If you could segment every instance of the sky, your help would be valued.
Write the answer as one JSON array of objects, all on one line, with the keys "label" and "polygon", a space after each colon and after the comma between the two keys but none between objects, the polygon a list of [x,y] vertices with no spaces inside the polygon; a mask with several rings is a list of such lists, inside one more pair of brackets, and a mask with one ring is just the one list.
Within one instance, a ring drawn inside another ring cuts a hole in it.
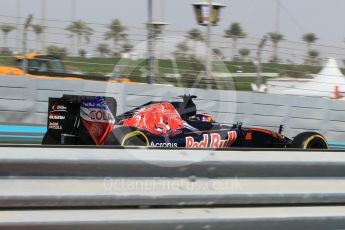
[{"label": "sky", "polygon": [[[305,48],[305,44],[289,43],[289,41],[300,42],[303,33],[314,32],[320,38],[316,43],[325,45],[316,48],[325,56],[333,55],[340,59],[345,53],[345,32],[340,24],[345,20],[345,0],[281,0],[279,31],[284,35],[286,41],[282,45],[282,53],[286,52],[286,58],[294,58],[293,54],[289,55],[288,53],[303,54],[297,50]],[[73,18],[104,25],[95,25],[98,38],[96,35],[93,43],[100,43],[106,25],[114,18],[119,18],[124,24],[130,28],[134,40],[141,40],[145,38],[145,31],[136,28],[142,28],[147,20],[147,0],[76,0],[76,8],[73,14],[71,7],[72,0],[46,0],[47,8],[47,18],[53,20],[71,21]],[[254,49],[264,34],[275,30],[276,7],[276,0],[217,0],[217,2],[225,4],[226,8],[222,11],[220,24],[213,28],[213,38],[215,46],[223,40],[222,35],[225,29],[233,22],[239,22],[247,35],[247,39],[243,40],[242,46],[247,46]],[[192,28],[205,29],[196,24],[191,4],[198,0],[154,0],[155,8],[155,19],[163,20],[169,24],[166,28],[166,34],[183,36],[184,32]],[[0,0],[1,5],[0,12],[0,23],[14,23],[14,18],[17,14],[17,3],[20,2],[20,17],[26,17],[31,12],[37,20],[33,22],[39,23],[38,19],[42,17],[42,0]],[[59,31],[50,30],[51,34],[47,35],[47,40],[53,40],[58,43],[66,43],[67,35],[56,35],[60,33],[67,33],[61,29],[66,27],[66,23],[49,21],[50,27],[61,27]],[[14,41],[14,31],[10,36]],[[34,46],[33,40],[30,46]],[[297,49],[292,51],[288,49]],[[327,46],[335,46],[334,48]]]}]

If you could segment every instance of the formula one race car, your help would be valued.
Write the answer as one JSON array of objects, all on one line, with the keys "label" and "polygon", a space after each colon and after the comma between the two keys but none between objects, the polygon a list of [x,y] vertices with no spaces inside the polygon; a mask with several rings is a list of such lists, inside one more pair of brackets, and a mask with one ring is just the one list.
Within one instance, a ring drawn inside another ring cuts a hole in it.
[{"label": "formula one race car", "polygon": [[166,102],[168,101],[150,102],[117,116],[116,112],[117,104],[114,98],[94,96],[81,96],[65,95],[60,98],[49,98],[47,131],[43,139],[43,144],[62,145],[106,145],[135,146],[151,146],[167,148],[211,148],[215,149],[233,147],[262,148],[291,148],[314,149],[328,149],[327,140],[320,134],[313,132],[306,132],[298,134],[295,138],[290,139],[282,135],[282,125],[277,132],[259,128],[243,127],[239,123],[231,126],[221,124],[215,121],[211,115],[203,113],[199,115],[193,100],[197,96],[183,95],[182,101]]}]

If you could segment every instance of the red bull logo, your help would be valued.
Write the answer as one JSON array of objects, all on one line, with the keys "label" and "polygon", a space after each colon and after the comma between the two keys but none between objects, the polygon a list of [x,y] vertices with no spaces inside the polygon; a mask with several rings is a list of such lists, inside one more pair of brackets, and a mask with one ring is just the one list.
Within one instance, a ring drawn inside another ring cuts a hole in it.
[{"label": "red bull logo", "polygon": [[134,116],[124,120],[123,125],[130,127],[135,127],[141,130],[144,130],[154,135],[167,134],[167,133],[172,136],[178,134],[178,130],[184,128],[183,120],[181,118],[179,114],[173,106],[173,105],[167,102],[158,103],[152,104],[142,108],[135,113]]},{"label": "red bull logo", "polygon": [[200,141],[195,141],[193,137],[186,137],[186,148],[224,148],[229,147],[233,144],[237,137],[237,132],[235,131],[229,131],[227,137],[227,139],[221,139],[220,133],[203,134],[203,139]]}]

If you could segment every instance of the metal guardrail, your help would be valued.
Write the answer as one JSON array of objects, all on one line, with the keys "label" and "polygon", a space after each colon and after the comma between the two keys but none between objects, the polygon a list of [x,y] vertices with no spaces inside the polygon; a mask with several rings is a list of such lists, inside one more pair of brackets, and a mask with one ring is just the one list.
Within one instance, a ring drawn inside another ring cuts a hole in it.
[{"label": "metal guardrail", "polygon": [[243,150],[217,151],[176,149],[144,148],[121,149],[94,147],[53,147],[27,146],[23,148],[13,147],[1,147],[0,156],[0,176],[59,176],[124,177],[186,177],[190,176],[212,178],[241,177],[345,177],[345,153],[338,151],[311,151],[259,150],[251,149]]},{"label": "metal guardrail", "polygon": [[0,216],[0,229],[33,230],[39,229],[40,230],[55,230],[59,229],[70,230],[80,229],[85,230],[121,230],[148,229],[153,230],[162,229],[166,230],[187,229],[203,230],[204,229],[235,230],[256,229],[275,230],[279,229],[286,230],[290,229],[299,230],[328,230],[343,229],[345,225],[345,206],[337,207],[294,207],[288,208],[284,207],[278,208],[216,208],[212,209],[206,208],[184,209],[148,209],[134,210],[130,209],[116,210],[69,210],[47,211],[12,211],[2,212]]},{"label": "metal guardrail", "polygon": [[0,146],[0,229],[26,229],[84,229],[88,230],[119,229],[227,229],[269,229],[297,230],[316,229],[343,229],[345,225],[345,153],[338,151],[294,151],[238,150],[226,151],[131,148],[132,149],[87,147],[83,148],[72,147]]},{"label": "metal guardrail", "polygon": [[145,206],[166,207],[184,207],[203,206],[207,207],[242,206],[258,206],[293,205],[297,203],[301,205],[325,205],[334,204],[341,205],[345,204],[345,181],[341,179],[271,179],[254,179],[234,178],[228,179],[186,178],[180,179],[159,177],[146,179],[142,178],[109,178],[63,178],[35,179],[17,178],[9,180],[5,179],[0,179],[0,208],[43,208],[100,207],[105,208]]}]

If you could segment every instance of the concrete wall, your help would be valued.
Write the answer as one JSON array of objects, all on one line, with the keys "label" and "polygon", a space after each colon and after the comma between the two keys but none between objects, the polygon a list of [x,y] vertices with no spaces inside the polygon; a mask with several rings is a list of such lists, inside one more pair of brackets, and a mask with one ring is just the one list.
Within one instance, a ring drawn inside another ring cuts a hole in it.
[{"label": "concrete wall", "polygon": [[325,135],[331,141],[345,141],[345,102],[327,99],[265,94],[246,92],[224,91],[193,89],[179,88],[167,86],[138,84],[122,84],[77,80],[17,77],[13,76],[0,76],[0,124],[46,125],[47,97],[60,97],[64,94],[103,95],[115,97],[118,103],[118,114],[151,100],[176,100],[178,96],[186,93],[195,94],[199,98],[195,100],[200,112],[207,112],[214,115],[217,120],[223,123],[230,124],[237,122],[242,122],[246,125],[260,126],[277,131],[280,124],[285,124],[285,135],[291,137],[303,131],[318,131]]}]

